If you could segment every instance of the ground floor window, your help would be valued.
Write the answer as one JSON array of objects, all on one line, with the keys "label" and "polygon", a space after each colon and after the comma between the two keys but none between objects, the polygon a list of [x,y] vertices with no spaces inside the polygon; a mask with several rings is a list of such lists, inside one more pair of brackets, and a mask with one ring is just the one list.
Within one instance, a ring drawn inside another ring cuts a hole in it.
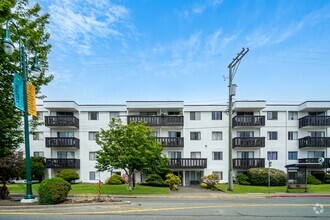
[{"label": "ground floor window", "polygon": [[90,171],[89,174],[89,179],[92,180],[99,180],[100,178],[100,173],[96,171]]},{"label": "ground floor window", "polygon": [[195,185],[199,185],[201,182],[201,178],[203,175],[203,171],[185,171],[185,186]]},{"label": "ground floor window", "polygon": [[213,171],[212,173],[217,175],[221,181],[223,178],[223,172],[221,171]]}]

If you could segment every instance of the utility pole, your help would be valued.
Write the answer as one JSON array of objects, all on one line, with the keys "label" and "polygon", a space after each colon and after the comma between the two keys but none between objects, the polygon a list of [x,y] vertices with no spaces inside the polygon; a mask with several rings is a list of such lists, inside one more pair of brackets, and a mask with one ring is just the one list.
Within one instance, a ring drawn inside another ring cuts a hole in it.
[{"label": "utility pole", "polygon": [[236,95],[236,84],[232,84],[232,81],[234,77],[240,62],[243,57],[248,53],[249,49],[242,48],[242,51],[239,53],[237,55],[233,60],[228,66],[229,70],[229,85],[228,83],[229,91],[229,121],[228,136],[229,140],[228,150],[229,156],[228,160],[229,160],[228,181],[228,189],[229,191],[233,191],[233,179],[232,174],[233,170],[232,151],[232,97]]}]

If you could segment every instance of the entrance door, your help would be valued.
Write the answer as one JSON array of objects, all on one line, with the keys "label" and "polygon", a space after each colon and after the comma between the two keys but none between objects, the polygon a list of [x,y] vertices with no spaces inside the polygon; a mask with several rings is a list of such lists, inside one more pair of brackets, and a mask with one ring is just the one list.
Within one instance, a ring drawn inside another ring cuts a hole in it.
[{"label": "entrance door", "polygon": [[203,175],[203,171],[186,171],[185,174],[185,186],[198,185],[201,183],[201,178]]}]

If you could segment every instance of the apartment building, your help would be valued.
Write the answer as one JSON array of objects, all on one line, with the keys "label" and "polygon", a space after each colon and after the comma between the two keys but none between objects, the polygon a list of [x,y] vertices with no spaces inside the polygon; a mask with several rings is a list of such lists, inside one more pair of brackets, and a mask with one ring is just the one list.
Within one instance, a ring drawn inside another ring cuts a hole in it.
[{"label": "apartment building", "polygon": [[[39,120],[44,122],[31,137],[31,156],[44,156],[46,160],[46,177],[52,177],[60,170],[66,168],[74,169],[79,173],[82,182],[97,182],[100,178],[103,182],[113,173],[125,174],[119,169],[99,173],[95,168],[96,160],[96,151],[100,149],[95,140],[95,135],[102,129],[107,129],[109,121],[113,118],[120,118],[124,124],[142,121],[152,128],[157,139],[163,146],[163,152],[170,160],[168,166],[176,174],[181,177],[183,185],[187,186],[199,183],[202,176],[216,172],[221,178],[221,182],[228,182],[228,130],[229,118],[227,112],[229,108],[225,105],[187,105],[182,101],[128,101],[123,105],[80,105],[73,101],[44,101],[42,105],[37,106]],[[259,167],[268,167],[268,161],[272,161],[272,167],[285,171],[285,165],[300,163],[316,163],[319,157],[325,158],[325,162],[321,165],[316,165],[308,172],[319,171],[325,171],[330,168],[330,153],[328,149],[330,145],[330,101],[307,101],[300,104],[269,104],[264,101],[235,101],[233,108],[232,128],[233,140],[233,145],[232,149],[234,174],[243,172],[250,168]],[[135,176],[137,182],[144,180],[147,174],[141,173]]]}]

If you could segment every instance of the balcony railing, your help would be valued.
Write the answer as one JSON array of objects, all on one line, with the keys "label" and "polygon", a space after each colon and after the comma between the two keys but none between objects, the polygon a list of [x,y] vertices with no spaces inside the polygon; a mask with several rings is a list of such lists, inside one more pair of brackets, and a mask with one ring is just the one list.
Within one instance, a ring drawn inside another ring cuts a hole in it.
[{"label": "balcony railing", "polygon": [[180,137],[157,137],[157,139],[156,140],[161,143],[163,147],[184,147],[184,138]]},{"label": "balcony railing", "polygon": [[72,137],[46,137],[45,142],[46,140],[46,147],[52,148],[53,147],[71,147],[79,149],[80,147],[80,142],[78,138]]},{"label": "balcony railing", "polygon": [[79,169],[80,167],[80,159],[64,159],[50,158],[46,158],[46,168],[65,169],[63,168]]},{"label": "balcony railing", "polygon": [[265,147],[265,137],[235,137],[237,138],[233,138],[233,148],[240,147]]},{"label": "balcony railing", "polygon": [[330,127],[330,116],[306,116],[304,117],[299,119],[299,127],[312,126]]},{"label": "balcony railing", "polygon": [[242,126],[245,127],[258,127],[265,126],[265,116],[235,116],[232,120],[232,127]]},{"label": "balcony railing", "polygon": [[177,168],[207,168],[207,159],[205,158],[170,158],[169,165],[168,163],[168,168],[176,169]]},{"label": "balcony railing", "polygon": [[233,168],[236,169],[241,169],[258,168],[264,168],[265,166],[265,159],[263,158],[237,158],[233,159]]},{"label": "balcony railing", "polygon": [[323,161],[322,165],[317,163],[319,158],[300,158],[302,159],[298,159],[299,164],[303,163],[314,164],[312,163],[316,164],[312,167],[310,168],[330,168],[330,158],[324,158],[324,163]]},{"label": "balcony railing", "polygon": [[330,147],[330,138],[328,137],[305,137],[300,139],[299,140],[299,148],[312,147]]},{"label": "balcony railing", "polygon": [[45,126],[52,127],[57,127],[62,126],[67,127],[67,126],[79,128],[79,119],[74,116],[45,116]]},{"label": "balcony railing", "polygon": [[148,126],[183,126],[184,123],[183,116],[127,116],[127,119],[128,123],[134,122],[139,123],[137,122],[142,122],[146,124]]}]

